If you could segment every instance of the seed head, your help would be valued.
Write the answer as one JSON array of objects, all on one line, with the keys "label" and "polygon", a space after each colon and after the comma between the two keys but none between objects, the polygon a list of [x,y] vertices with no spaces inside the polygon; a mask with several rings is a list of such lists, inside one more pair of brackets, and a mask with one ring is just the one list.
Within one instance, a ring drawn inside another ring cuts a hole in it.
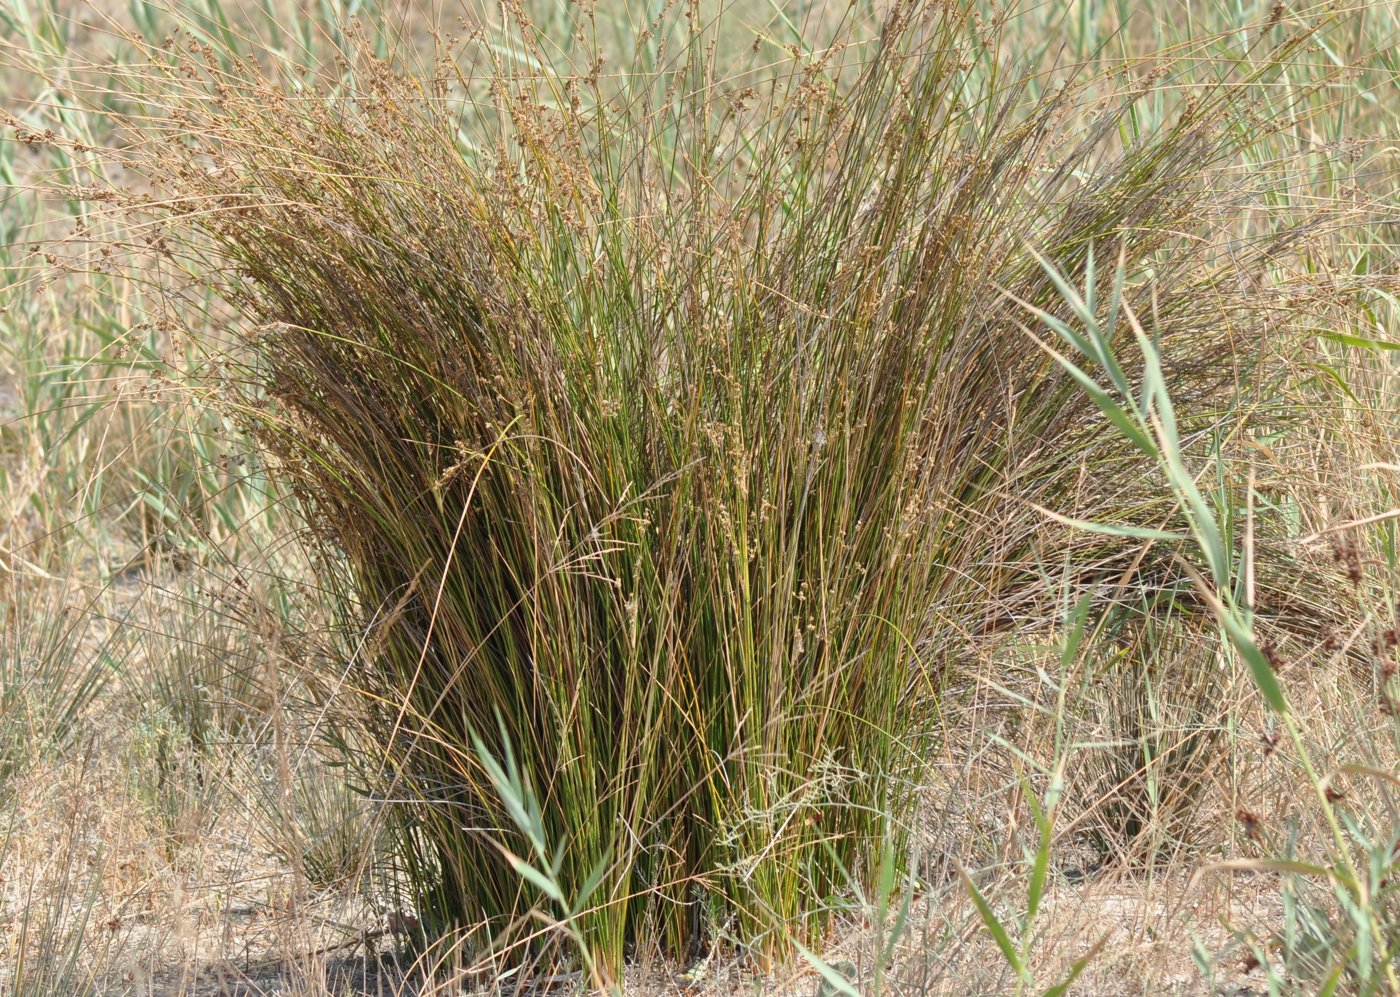
[{"label": "seed head", "polygon": [[1237,820],[1241,825],[1247,838],[1258,843],[1262,843],[1262,837],[1261,819],[1258,814],[1242,807],[1237,810],[1235,815]]}]

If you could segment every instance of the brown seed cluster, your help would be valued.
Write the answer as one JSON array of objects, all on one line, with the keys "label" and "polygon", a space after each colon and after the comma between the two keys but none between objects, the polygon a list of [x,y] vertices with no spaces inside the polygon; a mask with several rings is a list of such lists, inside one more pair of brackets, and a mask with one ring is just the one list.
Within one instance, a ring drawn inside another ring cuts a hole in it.
[{"label": "brown seed cluster", "polygon": [[1260,815],[1243,807],[1236,809],[1235,817],[1240,824],[1247,838],[1257,843],[1263,843],[1262,822]]},{"label": "brown seed cluster", "polygon": [[1331,547],[1333,561],[1344,565],[1348,577],[1353,585],[1358,585],[1363,577],[1363,562],[1359,548],[1355,540],[1347,535],[1332,538]]},{"label": "brown seed cluster", "polygon": [[[1367,626],[1362,640],[1345,641],[1337,627],[1329,627],[1324,633],[1320,646],[1325,652],[1335,653],[1349,646],[1369,650],[1374,670],[1366,669],[1366,677],[1379,676],[1377,707],[1382,715],[1392,717],[1400,715],[1400,704],[1397,700],[1397,691],[1391,687],[1400,669],[1397,659],[1397,648],[1400,644],[1400,603],[1391,608],[1381,608],[1377,614],[1382,622],[1378,628]],[[1360,545],[1355,538],[1339,532],[1328,539],[1332,561],[1342,566],[1354,587],[1358,587],[1365,576],[1365,559]]]}]

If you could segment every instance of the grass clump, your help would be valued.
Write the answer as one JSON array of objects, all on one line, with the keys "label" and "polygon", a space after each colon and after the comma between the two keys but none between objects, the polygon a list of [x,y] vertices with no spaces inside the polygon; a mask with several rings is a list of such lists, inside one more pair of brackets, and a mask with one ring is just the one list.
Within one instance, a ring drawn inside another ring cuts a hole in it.
[{"label": "grass clump", "polygon": [[53,585],[43,589],[31,583],[0,593],[0,798],[7,797],[10,782],[41,754],[72,745],[81,739],[83,714],[100,693],[110,676],[111,661],[106,644],[89,632],[92,626],[79,607],[69,604],[70,594]]},{"label": "grass clump", "polygon": [[[1287,223],[1222,250],[1216,218],[1254,193],[1225,171],[1252,137],[1251,92],[1303,43],[1300,34],[1147,129],[1134,109],[1147,90],[1093,78],[1050,90],[1003,65],[996,31],[966,4],[894,3],[875,26],[844,21],[821,48],[796,44],[780,64],[721,66],[716,45],[730,22],[695,3],[676,9],[677,28],[638,34],[649,72],[607,74],[594,12],[580,8],[562,56],[521,11],[459,43],[489,69],[469,76],[459,52],[428,79],[358,55],[334,79],[285,87],[202,41],[152,86],[179,109],[143,164],[195,230],[250,334],[224,361],[235,410],[299,500],[347,619],[372,625],[355,658],[380,765],[403,804],[403,850],[425,927],[479,927],[478,945],[517,958],[572,937],[605,977],[645,938],[682,957],[726,935],[768,958],[819,940],[849,883],[872,880],[881,855],[902,855],[922,745],[935,726],[940,672],[965,631],[1029,603],[1058,544],[1078,543],[1075,574],[1093,575],[1117,556],[1107,540],[1049,529],[1040,509],[1093,504],[1105,521],[1170,522],[1180,510],[1131,439],[1103,434],[1096,401],[1029,331],[1043,318],[1105,309],[1130,308],[1193,415],[1182,435],[1222,420],[1292,317],[1251,306],[1241,273],[1267,272],[1297,234]],[[1058,126],[1070,115],[1090,123],[1069,137]],[[1071,308],[1063,282],[1086,289]]]}]

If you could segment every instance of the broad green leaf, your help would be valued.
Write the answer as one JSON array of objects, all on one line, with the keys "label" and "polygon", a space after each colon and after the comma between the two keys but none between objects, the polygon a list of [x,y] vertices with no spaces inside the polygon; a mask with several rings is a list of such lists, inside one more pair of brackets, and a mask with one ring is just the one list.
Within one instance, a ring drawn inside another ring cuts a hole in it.
[{"label": "broad green leaf", "polygon": [[1111,932],[1106,932],[1098,940],[1085,954],[1075,961],[1065,979],[1045,991],[1042,997],[1063,997],[1087,966],[1103,947]]},{"label": "broad green leaf", "polygon": [[1045,348],[1048,352],[1085,391],[1116,428],[1145,454],[1151,457],[1157,457],[1157,448],[1150,438],[1136,425],[1120,405],[1114,403],[1110,395],[1087,374],[1066,357],[1046,345]]},{"label": "broad green leaf", "polygon": [[1319,997],[1333,997],[1337,992],[1346,972],[1347,960],[1341,959],[1329,975],[1324,985],[1318,992]]},{"label": "broad green leaf", "polygon": [[1220,619],[1237,650],[1245,660],[1253,678],[1269,706],[1280,714],[1288,712],[1287,703],[1271,664],[1254,641],[1249,631],[1230,613],[1226,613]]},{"label": "broad green leaf", "polygon": [[502,849],[503,853],[513,870],[535,886],[543,893],[562,907],[567,906],[562,892],[557,884],[550,878],[523,859],[506,849]]},{"label": "broad green leaf", "polygon": [[1319,332],[1320,337],[1325,339],[1345,345],[1375,351],[1393,351],[1400,350],[1400,343],[1384,340],[1372,339],[1340,333],[1328,332]]},{"label": "broad green leaf", "polygon": [[601,883],[609,867],[609,859],[605,854],[596,864],[583,884],[579,889],[572,906],[572,913],[577,914],[583,910],[588,899]]},{"label": "broad green leaf", "polygon": [[959,872],[985,926],[1010,966],[1024,982],[1030,983],[1029,975],[1019,956],[1016,947],[1002,923],[996,916],[989,903],[965,870],[960,868]]},{"label": "broad green leaf", "polygon": [[1288,712],[1287,702],[1270,663],[1254,641],[1249,629],[1239,618],[1233,609],[1224,605],[1215,592],[1195,570],[1185,564],[1185,570],[1195,583],[1199,593],[1211,608],[1219,623],[1246,664],[1256,685],[1270,707],[1280,714]]},{"label": "broad green leaf", "polygon": [[847,997],[862,997],[859,993],[845,977],[810,950],[795,939],[793,943],[800,953],[821,975],[834,991]]},{"label": "broad green leaf", "polygon": [[1050,812],[1041,808],[1032,795],[1028,793],[1027,798],[1030,803],[1039,833],[1037,850],[1034,859],[1028,889],[1027,920],[1028,925],[1037,916],[1043,894],[1048,872],[1051,849],[1052,824]]},{"label": "broad green leaf", "polygon": [[[1037,316],[1076,345],[1083,352],[1102,366],[1119,392],[1125,395],[1129,394],[1130,388],[1125,374],[1112,351],[1110,338],[1101,330],[1091,304],[1086,302],[1051,262],[1033,250],[1031,254],[1037,259],[1063,299],[1074,311],[1086,328],[1084,336],[1071,335],[1063,323],[1039,309],[1033,309]],[[1093,256],[1091,247],[1086,271],[1086,283],[1090,285],[1090,298],[1092,302]]]},{"label": "broad green leaf", "polygon": [[1085,593],[1066,617],[1066,637],[1061,648],[1060,655],[1061,665],[1067,668],[1077,657],[1078,651],[1086,631],[1088,612],[1092,598],[1092,593]]},{"label": "broad green leaf", "polygon": [[1184,534],[1127,525],[1098,523],[1068,517],[1032,503],[1032,507],[1042,514],[1058,522],[1087,532],[1138,539],[1159,540],[1173,542],[1183,542],[1188,539]]},{"label": "broad green leaf", "polygon": [[894,957],[894,951],[906,928],[912,905],[914,895],[913,882],[905,891],[893,923],[889,931],[889,935],[883,953],[886,963]]}]

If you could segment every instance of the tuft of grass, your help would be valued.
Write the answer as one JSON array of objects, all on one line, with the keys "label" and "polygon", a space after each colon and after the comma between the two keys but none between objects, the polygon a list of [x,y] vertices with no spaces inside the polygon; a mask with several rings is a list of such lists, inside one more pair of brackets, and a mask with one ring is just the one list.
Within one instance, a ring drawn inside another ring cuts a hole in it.
[{"label": "tuft of grass", "polygon": [[[1152,90],[1090,75],[1050,90],[1000,56],[997,30],[969,5],[900,0],[875,23],[844,22],[822,48],[797,45],[778,63],[719,68],[713,52],[732,14],[688,3],[636,55],[646,72],[604,75],[601,27],[591,8],[574,11],[563,56],[521,10],[467,44],[488,69],[485,82],[448,62],[429,80],[362,53],[331,81],[300,74],[288,89],[227,48],[196,40],[177,58],[160,53],[139,85],[178,109],[140,161],[192,235],[171,262],[217,272],[249,335],[223,359],[226,409],[257,437],[276,477],[298,498],[347,624],[374,623],[357,668],[377,756],[402,810],[401,848],[425,928],[476,927],[482,950],[526,960],[573,940],[602,981],[646,938],[681,957],[727,935],[766,960],[820,944],[836,894],[882,875],[882,855],[902,855],[912,772],[936,723],[940,673],[958,636],[1029,604],[1045,583],[1031,566],[1078,542],[1075,576],[1121,567],[1115,536],[1155,537],[1153,557],[1192,538],[1221,599],[1229,557],[1180,447],[1269,379],[1268,350],[1303,313],[1258,308],[1239,276],[1290,260],[1302,230],[1284,213],[1263,237],[1228,242],[1215,222],[1259,193],[1235,168],[1266,126],[1246,112],[1307,41],[1303,32],[1201,84],[1179,114],[1139,114]],[[1171,460],[1163,464],[1153,424],[1131,422],[1075,364],[1035,345],[1032,320],[1106,366],[1114,391],[1168,379],[1196,416],[1170,425]],[[1091,497],[1136,526],[1085,541],[1047,521],[1041,507],[1076,511],[1086,473],[1115,481]],[[1076,340],[1072,323],[1098,319],[1107,300],[1134,318]],[[1119,364],[1116,343],[1160,343],[1160,364]],[[1268,696],[1257,648],[1230,631]],[[1090,122],[1068,137],[1058,125],[1072,114]],[[1165,473],[1167,489],[1127,484]]]},{"label": "tuft of grass", "polygon": [[70,594],[62,585],[26,582],[13,586],[0,603],[0,795],[5,792],[8,782],[41,756],[71,748],[81,740],[86,713],[111,676],[115,662],[107,643],[91,639],[92,622],[83,605],[70,604]]}]

